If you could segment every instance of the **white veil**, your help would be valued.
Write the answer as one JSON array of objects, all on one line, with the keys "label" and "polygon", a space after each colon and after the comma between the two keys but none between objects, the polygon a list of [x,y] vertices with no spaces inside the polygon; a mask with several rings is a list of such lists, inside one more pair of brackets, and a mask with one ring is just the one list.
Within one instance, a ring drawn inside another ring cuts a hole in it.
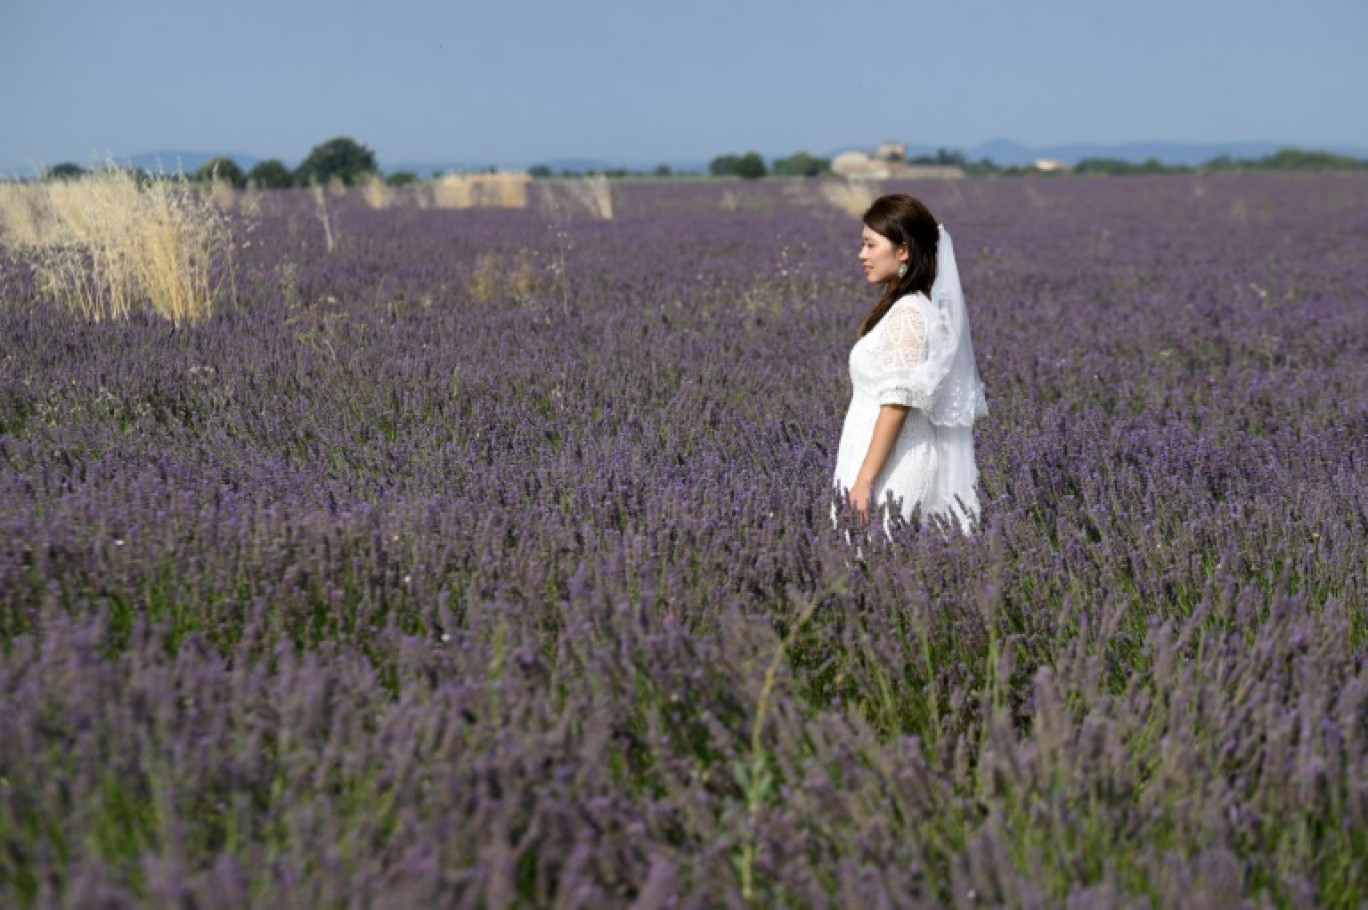
[{"label": "white veil", "polygon": [[977,476],[972,429],[974,421],[988,414],[984,390],[976,365],[963,291],[950,234],[940,225],[937,258],[937,274],[930,296],[927,375],[938,378],[928,411],[936,437],[938,470],[936,484],[924,504],[926,514],[953,513],[966,534],[977,520],[980,508],[976,490]]}]

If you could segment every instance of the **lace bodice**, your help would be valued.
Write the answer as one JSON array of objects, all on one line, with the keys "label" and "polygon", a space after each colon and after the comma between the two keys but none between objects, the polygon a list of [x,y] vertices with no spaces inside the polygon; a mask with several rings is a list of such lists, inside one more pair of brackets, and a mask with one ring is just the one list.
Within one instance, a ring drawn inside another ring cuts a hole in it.
[{"label": "lace bodice", "polygon": [[921,304],[927,299],[920,294],[898,300],[871,331],[853,347],[850,359],[852,383],[856,390],[872,393],[878,404],[897,404],[925,410],[932,392],[918,374],[927,357],[926,319]]}]

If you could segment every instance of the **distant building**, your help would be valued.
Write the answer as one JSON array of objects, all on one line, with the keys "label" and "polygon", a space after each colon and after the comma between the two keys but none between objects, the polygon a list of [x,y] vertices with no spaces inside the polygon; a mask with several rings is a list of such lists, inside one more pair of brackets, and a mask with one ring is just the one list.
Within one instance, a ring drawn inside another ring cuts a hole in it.
[{"label": "distant building", "polygon": [[880,180],[885,179],[953,179],[965,176],[963,169],[954,165],[913,165],[906,162],[906,146],[898,143],[883,143],[870,152],[854,150],[841,153],[833,159],[830,168],[833,174],[850,179]]},{"label": "distant building", "polygon": [[844,177],[887,177],[887,162],[876,162],[868,153],[861,151],[848,151],[836,155],[832,160],[830,167],[832,173]]},{"label": "distant building", "polygon": [[1042,158],[1035,161],[1032,166],[1033,169],[1044,172],[1067,172],[1072,170],[1071,166],[1062,160],[1049,158]]},{"label": "distant building", "polygon": [[906,145],[901,143],[885,142],[877,146],[872,154],[873,159],[894,163],[906,161],[907,153]]}]

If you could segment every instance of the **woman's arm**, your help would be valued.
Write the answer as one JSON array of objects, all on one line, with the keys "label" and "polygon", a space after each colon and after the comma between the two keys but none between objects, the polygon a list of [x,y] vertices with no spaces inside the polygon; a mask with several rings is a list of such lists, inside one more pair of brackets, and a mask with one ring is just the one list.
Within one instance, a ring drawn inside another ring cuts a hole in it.
[{"label": "woman's arm", "polygon": [[899,404],[883,404],[880,408],[871,443],[855,481],[849,492],[849,498],[852,505],[859,513],[862,520],[866,518],[873,485],[895,445],[909,408]]}]

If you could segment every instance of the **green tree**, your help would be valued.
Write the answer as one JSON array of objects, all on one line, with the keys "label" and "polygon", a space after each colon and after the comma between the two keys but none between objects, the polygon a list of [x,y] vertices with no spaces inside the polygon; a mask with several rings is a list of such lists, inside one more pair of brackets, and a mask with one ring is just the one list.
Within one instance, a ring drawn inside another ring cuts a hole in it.
[{"label": "green tree", "polygon": [[279,159],[268,159],[257,163],[247,174],[247,180],[254,186],[260,188],[287,188],[293,185],[293,177],[291,172]]},{"label": "green tree", "polygon": [[1257,167],[1275,170],[1310,170],[1314,171],[1335,170],[1356,170],[1368,166],[1368,162],[1350,157],[1326,152],[1290,148],[1280,150],[1271,156],[1259,159],[1255,163]]},{"label": "green tree", "polygon": [[972,176],[989,176],[996,175],[1002,172],[998,165],[989,158],[984,158],[977,162],[967,163],[964,168],[967,175]]},{"label": "green tree", "polygon": [[84,169],[72,162],[63,162],[47,169],[44,174],[44,179],[75,179],[83,176],[86,172]]},{"label": "green tree", "polygon": [[528,170],[528,175],[535,179],[544,179],[552,176],[552,172],[549,166],[542,164],[537,164],[532,166]]},{"label": "green tree", "polygon": [[1079,161],[1073,168],[1074,174],[1099,174],[1113,176],[1129,176],[1134,175],[1184,173],[1189,172],[1191,169],[1181,165],[1167,165],[1155,157],[1151,157],[1138,164],[1124,159],[1106,158],[1086,158]]},{"label": "green tree", "polygon": [[777,176],[791,176],[814,177],[829,171],[830,163],[829,159],[814,156],[804,151],[800,151],[788,157],[777,159],[773,166],[773,173]]},{"label": "green tree", "polygon": [[672,176],[673,174],[672,168],[668,164],[662,163],[657,165],[653,171],[653,176],[663,178]]},{"label": "green tree", "polygon": [[420,179],[416,173],[412,171],[399,171],[388,175],[385,179],[385,183],[390,186],[402,186],[417,183]]},{"label": "green tree", "polygon": [[768,172],[763,158],[756,152],[750,151],[741,156],[737,162],[735,171],[736,175],[746,179],[756,179],[764,177]]},{"label": "green tree", "polygon": [[1136,166],[1130,162],[1122,159],[1099,157],[1085,158],[1077,162],[1073,168],[1075,174],[1129,175],[1136,172]]},{"label": "green tree", "polygon": [[298,185],[324,184],[336,179],[349,186],[357,184],[370,175],[379,171],[374,151],[345,136],[334,138],[313,148],[296,171],[295,180]]},{"label": "green tree", "polygon": [[709,165],[709,173],[713,176],[721,177],[728,176],[736,176],[737,168],[741,157],[733,154],[726,154],[714,158]]},{"label": "green tree", "polygon": [[913,158],[910,163],[917,165],[964,166],[968,163],[962,152],[941,147],[937,151],[935,155],[924,155]]},{"label": "green tree", "polygon": [[193,179],[197,182],[208,182],[215,178],[236,188],[245,188],[247,177],[233,159],[226,156],[218,156],[205,163],[194,172]]}]

